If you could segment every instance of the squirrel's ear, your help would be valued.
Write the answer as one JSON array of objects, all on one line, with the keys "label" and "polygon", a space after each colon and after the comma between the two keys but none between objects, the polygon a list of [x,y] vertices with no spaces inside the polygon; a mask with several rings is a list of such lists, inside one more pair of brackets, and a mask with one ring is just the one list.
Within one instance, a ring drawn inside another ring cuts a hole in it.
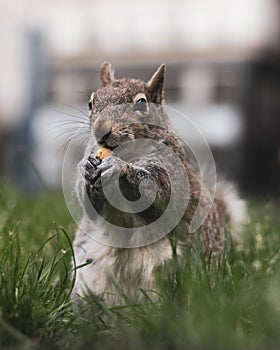
[{"label": "squirrel's ear", "polygon": [[100,70],[102,84],[104,87],[110,84],[114,81],[114,72],[112,68],[111,64],[107,63],[103,63]]},{"label": "squirrel's ear", "polygon": [[151,95],[152,101],[152,102],[157,103],[161,103],[163,99],[164,76],[165,74],[165,66],[166,65],[162,64],[153,75],[149,81],[148,84],[148,88]]}]

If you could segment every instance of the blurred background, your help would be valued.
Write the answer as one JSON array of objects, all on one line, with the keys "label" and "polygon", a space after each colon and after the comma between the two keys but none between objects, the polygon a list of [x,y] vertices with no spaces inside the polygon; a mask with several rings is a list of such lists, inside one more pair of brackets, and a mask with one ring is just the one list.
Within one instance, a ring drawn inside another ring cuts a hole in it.
[{"label": "blurred background", "polygon": [[[86,119],[88,100],[91,92],[99,86],[99,66],[104,61],[112,62],[118,76],[129,76],[146,80],[163,61],[167,65],[166,82],[166,102],[192,119],[204,134],[212,149],[218,170],[227,178],[236,181],[245,192],[254,194],[280,196],[280,0],[173,0],[153,0],[138,2],[126,0],[56,0],[23,0],[14,2],[0,1],[0,40],[1,44],[0,67],[0,177],[7,178],[28,192],[40,190],[44,184],[51,188],[61,186],[61,171],[65,151],[63,147],[76,127],[75,120]],[[82,149],[82,144],[78,137],[75,147]],[[176,125],[183,131],[184,125]]]}]

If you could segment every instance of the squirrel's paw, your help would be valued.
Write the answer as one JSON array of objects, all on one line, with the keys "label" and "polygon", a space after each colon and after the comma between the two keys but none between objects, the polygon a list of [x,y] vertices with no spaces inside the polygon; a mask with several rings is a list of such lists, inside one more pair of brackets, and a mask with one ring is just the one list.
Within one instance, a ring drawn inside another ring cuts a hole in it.
[{"label": "squirrel's paw", "polygon": [[[98,188],[113,176],[117,174],[121,175],[125,174],[128,170],[128,166],[126,162],[117,157],[113,156],[106,157],[102,161],[98,158],[93,155],[84,158],[79,164],[79,170],[85,180],[87,185],[91,188]],[[100,182],[102,177],[102,183]]]},{"label": "squirrel's paw", "polygon": [[118,175],[120,176],[126,174],[128,170],[128,164],[124,161],[117,157],[113,156],[109,156],[104,159],[103,160],[97,168],[102,171],[101,172],[102,181],[104,184],[104,181],[108,180],[114,175]]},{"label": "squirrel's paw", "polygon": [[100,159],[99,159],[92,155],[89,156],[84,158],[83,158],[81,162],[79,163],[78,168],[81,174],[84,178],[87,184],[88,185],[93,186],[97,179],[100,177],[101,173],[101,169],[98,168],[101,162]]}]

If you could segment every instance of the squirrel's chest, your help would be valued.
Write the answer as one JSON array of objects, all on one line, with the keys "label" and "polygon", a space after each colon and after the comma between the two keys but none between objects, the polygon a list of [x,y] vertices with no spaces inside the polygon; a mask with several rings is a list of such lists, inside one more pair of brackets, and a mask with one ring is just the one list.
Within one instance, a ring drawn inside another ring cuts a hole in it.
[{"label": "squirrel's chest", "polygon": [[[172,250],[168,239],[163,239],[153,244],[146,247],[130,249],[131,248],[116,248],[105,245],[90,237],[90,235],[86,235],[78,229],[74,243],[74,251],[77,265],[76,280],[73,294],[78,294],[83,295],[85,291],[90,290],[97,294],[107,293],[114,295],[119,294],[117,284],[121,287],[122,292],[131,297],[138,299],[142,296],[140,288],[147,290],[156,289],[155,280],[155,271],[166,263],[167,261],[172,259]],[[95,230],[95,237],[101,238],[102,234],[102,226],[97,226],[91,230]],[[104,230],[103,234],[105,234],[105,227]]]}]

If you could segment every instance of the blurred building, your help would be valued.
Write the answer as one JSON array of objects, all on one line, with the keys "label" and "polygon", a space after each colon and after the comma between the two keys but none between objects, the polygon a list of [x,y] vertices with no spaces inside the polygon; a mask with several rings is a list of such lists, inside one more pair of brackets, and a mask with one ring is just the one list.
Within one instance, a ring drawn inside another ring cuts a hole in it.
[{"label": "blurred building", "polygon": [[279,194],[280,125],[279,68],[279,1],[275,0],[209,0],[145,1],[140,4],[126,0],[116,1],[111,0],[103,1],[76,0],[40,1],[23,0],[14,7],[14,3],[2,3],[0,12],[1,26],[0,34],[2,53],[0,57],[1,76],[0,87],[0,172],[8,171],[25,189],[40,186],[40,175],[49,186],[60,184],[63,152],[58,151],[69,136],[58,138],[66,127],[60,121],[81,116],[87,105],[88,93],[99,86],[99,66],[105,60],[113,63],[119,76],[126,75],[147,79],[157,66],[164,61],[167,65],[166,88],[167,103],[188,115],[200,128],[213,149],[218,168],[228,176],[242,184],[245,189],[261,193],[270,192]]}]

